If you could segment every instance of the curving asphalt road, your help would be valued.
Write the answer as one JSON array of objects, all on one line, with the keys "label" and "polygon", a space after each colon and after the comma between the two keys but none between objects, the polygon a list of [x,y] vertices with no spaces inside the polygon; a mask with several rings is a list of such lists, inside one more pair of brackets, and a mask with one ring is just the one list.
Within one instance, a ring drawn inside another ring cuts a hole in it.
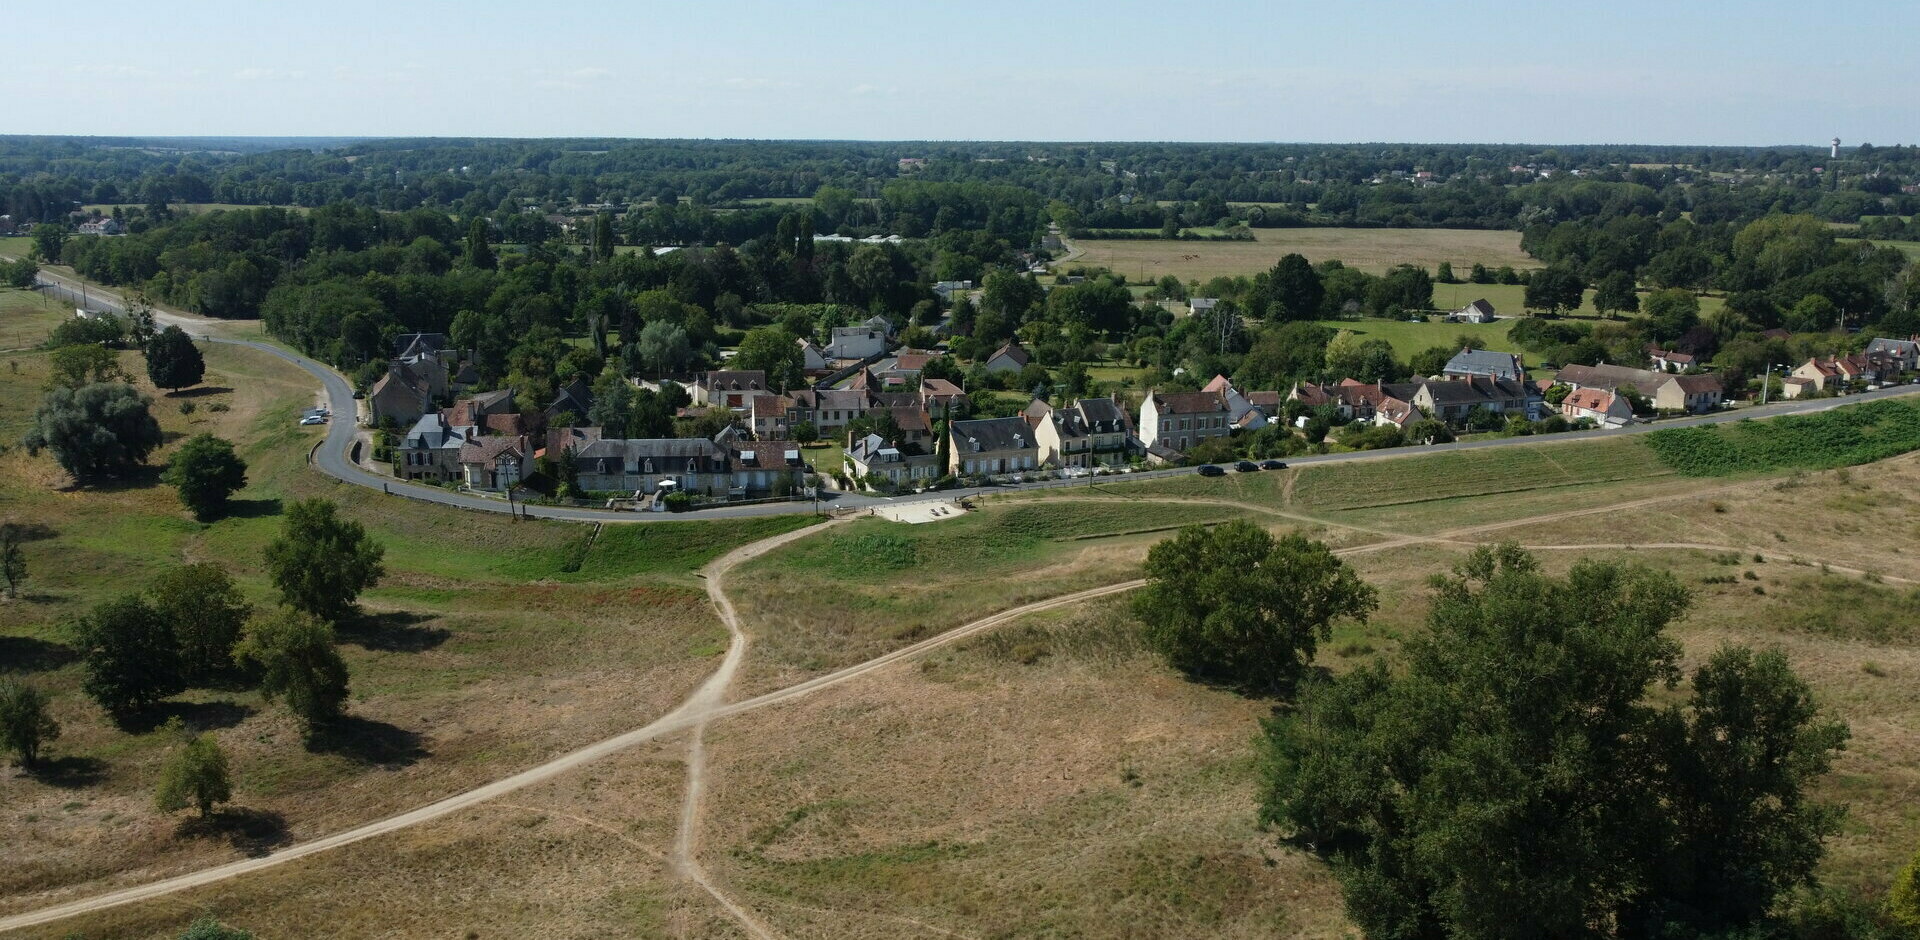
[{"label": "curving asphalt road", "polygon": [[[809,514],[818,511],[812,500],[700,509],[691,514],[653,513],[515,503],[400,481],[359,468],[348,456],[356,430],[351,417],[331,422],[325,439],[314,454],[315,465],[324,473],[342,481],[399,496],[466,509],[501,513],[516,512],[529,517],[582,522],[635,522]],[[1746,406],[1705,415],[1609,429],[1537,437],[1491,438],[1422,447],[1286,458],[1294,466],[1394,459],[1439,452],[1513,446],[1548,446],[1575,441],[1646,433],[1655,430],[1817,412],[1866,400],[1920,394],[1920,386],[1899,386],[1840,398],[1781,402],[1763,406]],[[273,355],[305,370],[321,383],[335,417],[358,414],[352,388],[343,376],[323,364],[273,344],[220,337],[212,333],[227,322],[155,310],[158,322],[179,326],[209,342],[248,347]],[[955,489],[893,497],[835,494],[821,498],[829,507],[861,510],[895,504],[951,501],[969,496],[1191,475],[1191,467],[1110,476]],[[108,290],[43,270],[39,276],[41,287],[78,302],[83,295],[88,307],[124,312],[124,299]]]}]

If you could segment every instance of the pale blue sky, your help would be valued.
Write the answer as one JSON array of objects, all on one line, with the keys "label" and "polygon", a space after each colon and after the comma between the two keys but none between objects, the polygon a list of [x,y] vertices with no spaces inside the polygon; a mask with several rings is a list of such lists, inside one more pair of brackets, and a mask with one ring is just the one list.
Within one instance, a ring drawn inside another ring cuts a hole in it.
[{"label": "pale blue sky", "polygon": [[534,2],[159,2],[38,2],[16,4],[0,78],[0,133],[139,135],[568,136],[922,139],[1736,143],[1920,143],[1920,1],[1693,2],[1491,2],[1186,0],[1182,2],[756,2],[749,0]]}]

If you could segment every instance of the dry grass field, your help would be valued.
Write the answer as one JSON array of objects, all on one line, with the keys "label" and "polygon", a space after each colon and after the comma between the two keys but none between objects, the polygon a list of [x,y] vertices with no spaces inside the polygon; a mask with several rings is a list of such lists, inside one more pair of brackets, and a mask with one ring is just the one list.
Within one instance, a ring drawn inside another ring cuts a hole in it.
[{"label": "dry grass field", "polygon": [[36,347],[44,343],[54,327],[74,314],[71,305],[56,302],[36,292],[0,287],[0,352],[17,351]]},{"label": "dry grass field", "polygon": [[[0,457],[0,514],[45,529],[26,546],[29,575],[24,599],[0,603],[0,670],[48,690],[65,734],[49,748],[54,770],[42,777],[0,773],[0,842],[10,862],[0,870],[0,914],[269,850],[413,807],[643,723],[677,703],[714,666],[727,638],[691,571],[730,546],[808,523],[805,516],[718,524],[692,522],[609,529],[575,573],[560,569],[565,552],[588,529],[433,507],[335,483],[303,469],[304,455],[320,429],[296,427],[294,417],[313,397],[307,375],[263,353],[212,345],[205,384],[174,397],[145,388],[170,443],[204,430],[235,440],[252,469],[231,517],[206,525],[192,521],[153,476],[73,490],[49,458],[13,448]],[[204,560],[227,567],[256,607],[273,602],[259,551],[277,533],[282,500],[317,495],[334,499],[386,547],[387,579],[363,597],[367,617],[341,627],[342,650],[352,671],[351,718],[339,733],[307,747],[289,717],[248,689],[191,690],[130,731],[117,728],[80,690],[82,675],[65,623],[101,600],[139,589],[165,565]],[[234,807],[215,828],[192,825],[152,810],[152,789],[170,739],[151,727],[169,714],[218,736],[236,775]],[[17,442],[37,401],[46,356],[18,355],[19,371],[0,375],[0,441]],[[131,373],[143,371],[136,354],[122,363]]]},{"label": "dry grass field", "polygon": [[[65,922],[52,935],[170,938],[202,909],[268,937],[321,933],[363,936],[970,937],[1351,937],[1326,868],[1254,824],[1253,738],[1272,704],[1182,680],[1144,650],[1121,595],[1027,617],[793,700],[714,722],[705,733],[709,779],[695,839],[706,872],[765,932],[749,931],[675,873],[668,860],[678,827],[686,739],[662,739],[430,824],[216,886]],[[1920,783],[1920,631],[1915,625],[1920,456],[1821,473],[1701,480],[1668,474],[1639,440],[1619,439],[1416,456],[1205,479],[1196,476],[984,499],[978,512],[919,527],[862,518],[807,537],[734,570],[725,583],[754,642],[734,701],[875,656],[1015,604],[1136,577],[1144,552],[1173,526],[1244,516],[1332,542],[1382,594],[1372,622],[1339,628],[1319,660],[1337,671],[1394,651],[1423,627],[1431,575],[1449,569],[1473,543],[1510,539],[1532,546],[1553,571],[1582,558],[1619,558],[1671,571],[1697,593],[1691,614],[1674,629],[1693,665],[1726,641],[1780,646],[1855,737],[1821,792],[1852,807],[1825,865],[1828,881],[1873,895],[1920,839],[1912,792]],[[392,669],[350,647],[357,674],[391,682],[354,706],[402,727],[438,715],[426,768],[474,734],[434,707],[516,717],[450,773],[501,773],[491,748],[532,760],[550,737],[588,731],[650,708],[680,659],[658,664],[647,684],[597,673],[557,710],[538,697],[591,659],[598,668],[625,654],[605,624],[580,624],[538,665],[492,650],[543,679],[513,688],[484,655],[464,661],[456,679],[426,679],[408,662],[466,641],[464,621],[525,595],[524,580],[553,592],[541,615],[565,621],[602,602],[652,645],[674,642],[620,600],[644,586],[650,605],[694,588],[686,567],[711,554],[673,534],[625,543],[589,582],[542,573],[547,528],[465,516],[382,524],[383,539],[409,527],[422,550],[468,532],[473,545],[381,589],[369,605],[408,611],[492,583],[472,609],[433,615],[454,634],[433,650],[391,653]],[[349,779],[365,799],[386,788],[417,801],[433,788],[408,782],[405,768],[362,771]],[[700,602],[669,608],[685,643],[713,633]],[[534,633],[501,612],[502,650]],[[676,560],[669,574],[632,573],[639,557]],[[7,803],[5,839],[21,840],[11,791]],[[43,799],[30,812],[53,816],[65,809]],[[295,473],[293,488],[328,485]],[[246,731],[273,730],[249,714]]]},{"label": "dry grass field", "polygon": [[1106,267],[1137,281],[1150,281],[1171,274],[1182,280],[1207,280],[1217,276],[1250,275],[1269,269],[1285,254],[1298,252],[1314,263],[1332,259],[1377,274],[1400,264],[1416,264],[1433,272],[1441,261],[1448,261],[1462,278],[1476,261],[1494,269],[1507,264],[1519,269],[1539,265],[1521,250],[1518,231],[1443,229],[1300,228],[1294,229],[1255,229],[1255,241],[1105,240],[1079,239],[1072,244],[1081,251],[1061,267],[1081,264]]}]

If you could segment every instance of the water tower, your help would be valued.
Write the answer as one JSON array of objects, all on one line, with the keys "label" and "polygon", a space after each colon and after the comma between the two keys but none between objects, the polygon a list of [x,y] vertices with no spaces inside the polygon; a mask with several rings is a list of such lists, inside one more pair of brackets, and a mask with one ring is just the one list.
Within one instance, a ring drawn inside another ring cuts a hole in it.
[{"label": "water tower", "polygon": [[1832,139],[1831,145],[1830,158],[1835,160],[1839,159],[1841,142],[1840,138],[1836,137]]}]

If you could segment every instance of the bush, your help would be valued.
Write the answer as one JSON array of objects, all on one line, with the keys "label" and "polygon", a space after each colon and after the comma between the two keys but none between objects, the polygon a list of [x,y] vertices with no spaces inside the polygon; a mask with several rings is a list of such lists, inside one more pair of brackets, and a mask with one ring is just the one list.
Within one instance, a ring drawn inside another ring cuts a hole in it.
[{"label": "bush", "polygon": [[1920,407],[1890,398],[1808,415],[1791,415],[1764,421],[1747,420],[1718,426],[1663,429],[1646,434],[1647,443],[1663,463],[1685,476],[1709,477],[1792,468],[1821,469],[1872,462],[1920,448]]},{"label": "bush", "polygon": [[691,494],[678,490],[670,493],[662,500],[670,512],[684,512],[692,508],[694,501]]}]

